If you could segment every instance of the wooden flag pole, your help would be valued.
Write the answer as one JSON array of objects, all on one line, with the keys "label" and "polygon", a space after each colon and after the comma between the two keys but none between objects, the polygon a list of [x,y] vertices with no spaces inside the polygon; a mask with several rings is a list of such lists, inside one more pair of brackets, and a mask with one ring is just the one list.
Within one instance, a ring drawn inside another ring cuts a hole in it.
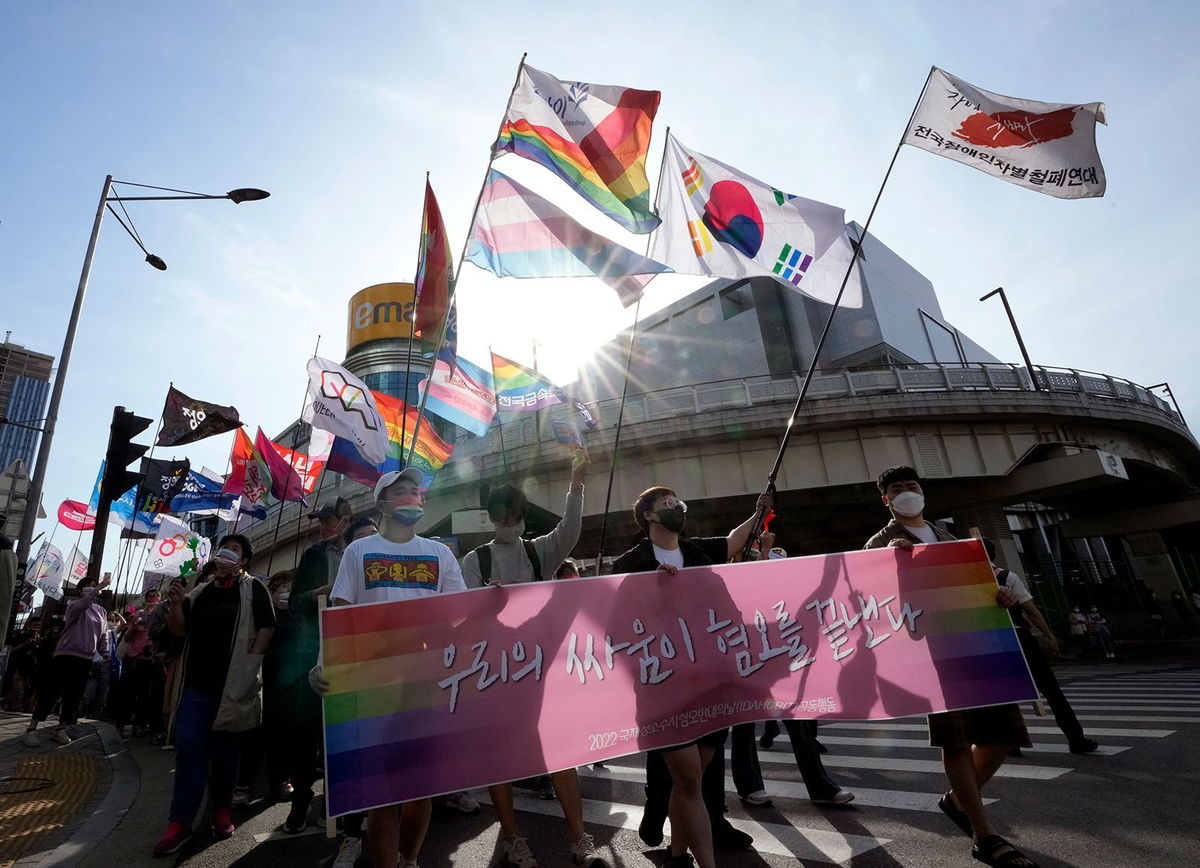
[{"label": "wooden flag pole", "polygon": [[409,465],[418,441],[421,426],[425,415],[426,403],[437,362],[437,358],[445,341],[449,319],[457,288],[457,284],[469,245],[482,196],[485,191],[492,164],[496,156],[495,145],[506,121],[513,97],[519,84],[527,54],[523,52],[514,81],[495,139],[489,149],[489,156],[483,180],[478,191],[468,228],[460,254],[457,266],[449,277],[449,285],[446,306],[446,313],[443,318],[438,340],[436,344],[426,388],[421,395],[412,442],[404,462],[405,468]]},{"label": "wooden flag pole", "polygon": [[[304,409],[307,403],[309,387],[308,378],[306,373],[306,384],[297,426],[294,430],[292,441],[292,455],[288,462],[290,470],[295,474],[295,458],[299,443],[299,426],[302,422]],[[279,532],[281,527],[283,514],[287,500],[281,500],[277,520],[272,540],[268,563],[267,575],[270,576],[278,541]],[[318,334],[311,359],[318,356],[321,335]],[[301,478],[301,501],[303,511],[303,482]],[[285,485],[284,494],[287,490]]]},{"label": "wooden flag pole", "polygon": [[[891,159],[858,240],[852,244],[854,253],[847,267],[837,294],[813,352],[812,360],[806,372],[795,404],[787,421],[776,458],[768,477],[764,493],[774,494],[776,480],[794,428],[796,420],[807,394],[818,365],[820,355],[830,333],[832,324],[850,277],[862,254],[861,250],[882,195],[935,68],[932,65]],[[766,510],[757,505],[751,532],[741,552],[741,561],[746,559],[753,544],[760,534]]]}]

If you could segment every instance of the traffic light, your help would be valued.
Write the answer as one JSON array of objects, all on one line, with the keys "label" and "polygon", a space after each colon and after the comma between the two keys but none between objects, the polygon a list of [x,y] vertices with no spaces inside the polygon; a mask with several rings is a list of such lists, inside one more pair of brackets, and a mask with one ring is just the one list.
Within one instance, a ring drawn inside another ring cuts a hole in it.
[{"label": "traffic light", "polygon": [[148,446],[129,442],[136,436],[148,428],[153,420],[139,416],[119,406],[114,408],[110,437],[105,459],[105,469],[100,488],[100,503],[106,507],[113,501],[118,500],[127,491],[137,485],[141,478],[138,472],[127,469],[128,465],[140,459],[148,450]]}]

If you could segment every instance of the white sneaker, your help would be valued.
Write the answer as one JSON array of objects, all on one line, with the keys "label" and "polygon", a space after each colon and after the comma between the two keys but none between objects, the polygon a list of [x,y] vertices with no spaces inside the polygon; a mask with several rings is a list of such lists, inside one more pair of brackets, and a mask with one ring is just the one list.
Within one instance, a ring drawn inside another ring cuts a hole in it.
[{"label": "white sneaker", "polygon": [[772,797],[764,790],[759,790],[742,797],[743,801],[750,805],[757,806],[768,806],[772,805]]},{"label": "white sneaker", "polygon": [[517,835],[499,840],[498,845],[501,868],[538,868],[538,864],[531,851],[525,838]]},{"label": "white sneaker", "polygon": [[855,794],[848,790],[839,788],[839,790],[830,797],[819,799],[809,799],[813,804],[822,805],[843,805],[855,800]]},{"label": "white sneaker", "polygon": [[362,852],[362,840],[355,837],[344,837],[333,862],[330,868],[353,868],[360,857]]},{"label": "white sneaker", "polygon": [[592,836],[585,833],[581,839],[571,844],[570,851],[571,864],[585,868],[610,868],[609,864],[597,850]]},{"label": "white sneaker", "polygon": [[65,726],[61,726],[56,728],[52,737],[55,742],[64,745],[69,745],[73,739]]},{"label": "white sneaker", "polygon": [[444,803],[446,807],[466,815],[472,815],[480,812],[480,806],[478,802],[472,798],[465,792],[458,792],[447,796]]},{"label": "white sneaker", "polygon": [[35,748],[40,747],[41,742],[39,737],[35,731],[27,731],[22,736],[21,741],[26,747]]}]

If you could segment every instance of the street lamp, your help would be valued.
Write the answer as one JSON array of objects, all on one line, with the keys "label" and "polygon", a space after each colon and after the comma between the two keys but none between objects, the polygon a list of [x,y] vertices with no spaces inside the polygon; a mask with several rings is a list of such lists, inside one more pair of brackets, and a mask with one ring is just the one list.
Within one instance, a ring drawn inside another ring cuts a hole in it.
[{"label": "street lamp", "polygon": [[[163,259],[147,251],[131,221],[128,226],[111,206],[112,202],[202,199],[225,199],[237,204],[265,199],[270,193],[254,188],[237,188],[224,194],[214,195],[114,180],[109,174],[104,181],[60,357],[33,474],[27,494],[27,504],[20,531],[17,553],[19,572],[23,573],[28,559],[38,507],[40,503],[55,427],[79,318],[87,287],[99,232],[107,208],[146,255],[146,262],[158,270],[166,270]],[[163,191],[174,195],[114,195],[113,184],[143,189]]]},{"label": "street lamp", "polygon": [[981,302],[999,293],[1003,304],[1024,360],[1030,375],[1034,390],[1041,390],[1034,368],[1027,351],[1020,332],[1006,297],[1003,287],[998,288],[986,294],[979,299]]}]

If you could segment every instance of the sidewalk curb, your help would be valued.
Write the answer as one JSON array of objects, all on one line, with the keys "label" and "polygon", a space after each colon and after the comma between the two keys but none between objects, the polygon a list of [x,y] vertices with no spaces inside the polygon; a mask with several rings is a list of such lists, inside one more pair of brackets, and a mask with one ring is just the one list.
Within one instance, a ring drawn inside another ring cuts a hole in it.
[{"label": "sidewalk curb", "polygon": [[141,769],[112,724],[94,720],[91,724],[99,738],[112,772],[109,788],[101,803],[87,820],[64,842],[52,850],[38,855],[37,859],[40,864],[71,868],[77,864],[115,830],[133,804],[141,787]]}]

